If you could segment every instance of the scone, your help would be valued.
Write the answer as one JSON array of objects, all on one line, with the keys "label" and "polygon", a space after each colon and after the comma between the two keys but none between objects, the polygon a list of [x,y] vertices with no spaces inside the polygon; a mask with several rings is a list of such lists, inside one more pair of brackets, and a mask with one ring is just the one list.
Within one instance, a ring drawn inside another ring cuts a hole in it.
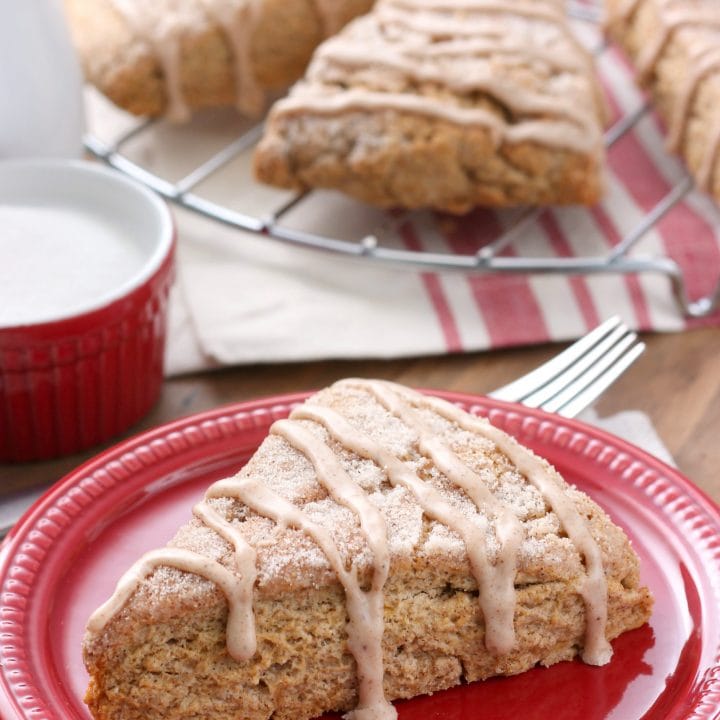
[{"label": "scone", "polygon": [[607,664],[612,652],[609,640],[647,621],[652,603],[648,590],[640,585],[638,560],[625,535],[589,497],[565,483],[551,466],[485,420],[470,415],[451,404],[385,381],[343,380],[313,396],[287,419],[276,422],[252,459],[235,477],[215,483],[168,547],[145,555],[122,577],[114,594],[90,619],[83,653],[91,679],[86,699],[94,718],[106,720],[244,719],[305,720],[336,709],[357,720],[396,717],[391,701],[497,675],[507,675],[579,656],[591,664]]},{"label": "scone", "polygon": [[462,214],[477,205],[506,206],[521,204],[593,204],[602,193],[604,107],[591,59],[570,30],[561,0],[379,0],[371,13],[353,22],[318,48],[303,80],[273,106],[254,160],[257,178],[267,183],[291,189],[331,188],[380,207],[428,208]]},{"label": "scone", "polygon": [[607,0],[608,27],[611,36],[622,45],[637,65],[640,81],[651,91],[658,110],[668,124],[668,144],[671,150],[683,156],[699,187],[720,200],[720,3],[714,0]]},{"label": "scone", "polygon": [[301,75],[314,49],[322,39],[336,32],[350,19],[369,10],[374,0],[64,0],[70,27],[88,80],[120,107],[134,114],[152,116],[164,115],[179,121],[187,119],[192,109],[211,106],[236,105],[243,114],[257,116],[265,110],[269,91],[283,90]]}]

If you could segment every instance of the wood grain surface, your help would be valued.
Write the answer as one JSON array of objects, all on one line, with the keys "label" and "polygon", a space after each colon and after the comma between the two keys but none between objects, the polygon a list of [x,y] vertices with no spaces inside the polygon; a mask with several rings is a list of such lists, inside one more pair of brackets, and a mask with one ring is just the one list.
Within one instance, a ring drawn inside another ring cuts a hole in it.
[{"label": "wood grain surface", "polygon": [[[239,367],[167,380],[159,402],[152,412],[125,436],[131,435],[167,421],[229,403],[283,393],[316,389],[343,377],[358,376],[391,379],[412,386],[482,394],[506,383],[548,359],[562,349],[562,344],[482,353],[385,361],[328,361],[308,363]],[[631,409],[643,411],[649,416],[662,439],[675,458],[680,470],[720,504],[720,328],[706,328],[677,334],[657,334],[643,337],[649,346],[643,356],[605,394],[595,406],[600,417]],[[21,491],[46,487],[101,450],[100,446],[81,454],[46,462],[0,466],[0,504]]]}]

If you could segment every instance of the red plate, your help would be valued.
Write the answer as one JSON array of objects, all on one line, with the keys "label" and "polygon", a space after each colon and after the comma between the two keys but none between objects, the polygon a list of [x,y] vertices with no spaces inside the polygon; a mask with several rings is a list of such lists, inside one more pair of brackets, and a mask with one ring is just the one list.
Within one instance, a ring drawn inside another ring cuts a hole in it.
[{"label": "red plate", "polygon": [[[483,414],[554,463],[566,478],[590,494],[627,530],[641,558],[643,579],[657,600],[650,624],[616,639],[614,660],[600,669],[575,661],[530,671],[514,677],[488,680],[398,704],[401,720],[469,720],[481,714],[484,720],[559,720],[582,719],[651,720],[720,718],[720,510],[688,480],[653,457],[615,437],[588,426],[539,412],[467,395],[438,393],[476,414]],[[13,531],[0,552],[1,607],[0,612],[0,716],[5,720],[66,720],[90,717],[81,700],[87,680],[80,653],[84,624],[91,611],[108,596],[122,572],[143,552],[163,545],[190,515],[190,507],[209,483],[238,469],[255,450],[273,421],[283,416],[306,395],[292,395],[230,406],[165,425],[112,448],[70,474],[35,504]]]}]

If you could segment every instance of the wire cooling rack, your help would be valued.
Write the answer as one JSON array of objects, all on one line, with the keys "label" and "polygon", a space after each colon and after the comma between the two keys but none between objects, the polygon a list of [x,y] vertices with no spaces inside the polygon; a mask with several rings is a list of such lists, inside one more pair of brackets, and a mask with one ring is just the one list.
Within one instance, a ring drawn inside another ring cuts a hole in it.
[{"label": "wire cooling rack", "polygon": [[[344,239],[286,222],[287,218],[317,195],[317,190],[291,195],[278,193],[279,202],[263,212],[240,211],[197,190],[237,158],[250,152],[262,135],[262,123],[245,128],[228,143],[205,158],[179,178],[171,179],[149,168],[126,152],[127,148],[154,129],[158,120],[136,121],[110,142],[90,133],[84,138],[87,150],[113,167],[141,182],[180,207],[232,227],[304,248],[359,258],[370,261],[429,271],[454,271],[479,274],[550,274],[573,275],[652,273],[668,277],[679,309],[688,317],[705,317],[720,307],[720,282],[709,296],[689,299],[685,273],[676,261],[664,255],[646,256],[631,252],[646,235],[693,190],[694,183],[686,173],[615,246],[591,255],[569,257],[542,257],[534,255],[525,240],[532,236],[534,227],[546,208],[519,208],[501,233],[475,253],[466,254],[410,249],[392,241],[405,221],[414,217],[412,212],[383,214],[383,219],[377,222],[377,214],[368,209],[377,225],[355,237]],[[606,132],[605,142],[608,150],[634,127],[651,109],[647,102],[619,120]],[[596,4],[575,0],[569,4],[570,13],[578,22],[598,26],[601,14]],[[594,51],[598,57],[608,50],[608,45],[603,42]],[[515,252],[511,255],[503,253],[511,244]]]}]

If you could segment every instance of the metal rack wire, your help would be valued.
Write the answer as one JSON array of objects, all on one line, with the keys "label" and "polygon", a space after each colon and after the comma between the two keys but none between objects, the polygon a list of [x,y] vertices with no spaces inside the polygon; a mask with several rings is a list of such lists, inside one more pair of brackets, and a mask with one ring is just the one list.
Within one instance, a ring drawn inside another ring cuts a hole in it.
[{"label": "metal rack wire", "polygon": [[[677,261],[665,256],[629,255],[642,238],[693,189],[693,181],[687,173],[611,250],[581,257],[540,257],[518,253],[511,256],[502,254],[509,245],[522,249],[524,239],[532,234],[533,226],[546,209],[540,208],[521,208],[508,227],[491,242],[473,254],[459,254],[410,249],[387,243],[387,239],[412,213],[390,215],[372,231],[350,241],[295,227],[285,222],[289,213],[308,201],[314,193],[310,191],[284,199],[268,213],[257,215],[237,211],[196,192],[199,186],[257,143],[262,133],[262,124],[254,125],[175,182],[165,178],[126,156],[124,150],[129,143],[150,130],[157,121],[146,120],[139,122],[110,143],[90,133],[84,139],[87,150],[113,167],[150,187],[168,200],[186,209],[229,226],[300,247],[427,271],[456,271],[481,274],[547,274],[576,275],[653,273],[668,277],[679,309],[688,317],[705,317],[720,307],[720,282],[710,295],[692,301],[689,297],[684,273]],[[606,146],[610,148],[636,125],[651,109],[647,103],[617,122],[605,135]],[[577,1],[570,3],[570,13],[579,21],[597,24],[599,20],[597,8]],[[598,56],[608,49],[604,42],[595,50]]]}]

